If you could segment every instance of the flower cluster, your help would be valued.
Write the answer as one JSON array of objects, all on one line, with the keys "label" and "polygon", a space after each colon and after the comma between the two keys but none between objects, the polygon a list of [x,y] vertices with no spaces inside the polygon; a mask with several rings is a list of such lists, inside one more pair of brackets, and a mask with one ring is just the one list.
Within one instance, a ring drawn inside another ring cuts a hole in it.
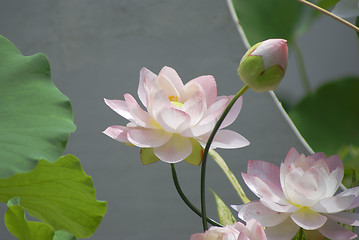
[{"label": "flower cluster", "polygon": [[[141,108],[132,95],[128,94],[123,95],[125,100],[105,100],[107,105],[123,117],[130,121],[126,126],[111,126],[103,132],[113,139],[142,148],[141,159],[144,164],[159,160],[170,163],[175,163],[184,160],[198,166],[201,160],[202,147],[204,147],[213,128],[233,96],[217,96],[217,87],[214,77],[209,75],[197,77],[184,85],[181,79],[175,70],[169,67],[164,67],[157,75],[145,68],[141,68],[138,92],[139,99],[146,108],[147,112]],[[234,131],[221,129],[217,134],[211,146],[213,148],[237,148],[246,146],[250,143],[242,136]],[[241,109],[242,103],[242,98],[236,102],[220,128],[225,128],[236,119]]]},{"label": "flower cluster", "polygon": [[329,158],[322,153],[318,153],[308,156],[298,153],[293,147],[288,153],[280,168],[270,163],[259,161],[249,161],[247,173],[242,174],[243,179],[252,192],[256,194],[260,199],[259,201],[254,201],[244,205],[236,205],[231,206],[238,211],[238,217],[246,221],[254,218],[261,223],[262,226],[267,227],[265,231],[269,239],[292,239],[300,227],[306,230],[316,230],[326,237],[332,239],[353,239],[357,235],[336,223],[339,222],[350,225],[359,226],[359,214],[344,211],[359,207],[359,187],[345,190],[334,196],[339,187],[343,177],[343,165],[341,159],[335,155]]}]

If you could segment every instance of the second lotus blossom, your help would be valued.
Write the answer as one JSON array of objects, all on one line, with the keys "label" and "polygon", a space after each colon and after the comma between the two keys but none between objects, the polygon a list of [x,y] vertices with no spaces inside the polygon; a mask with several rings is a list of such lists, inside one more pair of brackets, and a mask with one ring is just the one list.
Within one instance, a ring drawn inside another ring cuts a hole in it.
[{"label": "second lotus blossom", "polygon": [[[141,148],[141,159],[144,164],[152,163],[159,159],[165,162],[172,163],[184,160],[193,164],[199,164],[201,160],[202,146],[203,148],[214,126],[233,96],[217,96],[217,87],[214,77],[209,75],[197,77],[184,85],[181,79],[175,70],[169,67],[163,67],[158,76],[146,68],[141,68],[138,95],[140,100],[147,110],[143,110],[132,95],[128,94],[123,95],[125,100],[112,100],[104,99],[107,105],[123,117],[130,121],[126,126],[111,126],[104,131],[105,134],[118,141],[136,146]],[[246,146],[250,143],[242,136],[234,131],[220,129],[217,134],[211,146],[213,148],[237,148]],[[231,124],[239,114],[242,104],[241,97],[232,108],[221,126],[223,128]]]},{"label": "second lotus blossom", "polygon": [[334,196],[338,188],[343,177],[343,165],[341,159],[335,155],[329,158],[322,153],[317,153],[307,157],[292,148],[288,153],[280,168],[272,164],[260,161],[249,161],[247,174],[243,173],[242,176],[248,187],[261,199],[258,201],[254,201],[244,205],[233,206],[238,212],[238,216],[245,221],[255,218],[262,226],[266,227],[266,232],[268,239],[292,239],[300,227],[306,230],[316,230],[326,237],[332,239],[353,239],[357,235],[340,226],[337,222],[355,226],[359,226],[359,214],[344,211],[359,207],[359,187],[348,189]]}]

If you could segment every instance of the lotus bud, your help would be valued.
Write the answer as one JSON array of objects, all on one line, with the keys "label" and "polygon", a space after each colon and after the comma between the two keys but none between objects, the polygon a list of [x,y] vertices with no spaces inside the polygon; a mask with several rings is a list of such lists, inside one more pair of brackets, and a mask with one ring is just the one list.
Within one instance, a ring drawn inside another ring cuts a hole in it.
[{"label": "lotus bud", "polygon": [[283,39],[269,39],[262,42],[256,44],[248,50],[241,60],[238,70],[238,74],[244,83],[250,87],[253,91],[260,92],[268,91],[273,90],[278,86],[285,73],[286,68],[288,60],[288,48],[286,43],[287,41]]}]

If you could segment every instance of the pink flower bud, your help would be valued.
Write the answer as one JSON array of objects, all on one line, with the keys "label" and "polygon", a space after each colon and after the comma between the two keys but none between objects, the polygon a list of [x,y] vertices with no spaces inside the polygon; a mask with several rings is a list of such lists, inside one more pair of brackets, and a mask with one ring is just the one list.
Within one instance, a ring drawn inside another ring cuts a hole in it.
[{"label": "pink flower bud", "polygon": [[286,43],[287,41],[283,39],[269,39],[262,42],[256,44],[248,50],[241,60],[238,70],[238,74],[244,83],[254,90],[254,91],[261,92],[273,90],[278,86],[285,73],[286,68],[288,60],[288,48]]}]

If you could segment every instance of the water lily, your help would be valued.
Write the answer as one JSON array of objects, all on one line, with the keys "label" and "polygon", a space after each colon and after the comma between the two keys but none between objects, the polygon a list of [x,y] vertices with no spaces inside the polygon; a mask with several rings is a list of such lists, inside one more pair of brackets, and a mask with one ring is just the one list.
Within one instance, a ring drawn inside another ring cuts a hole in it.
[{"label": "water lily", "polygon": [[269,39],[262,42],[256,44],[250,48],[242,58],[238,68],[238,74],[244,83],[248,85],[253,91],[262,92],[266,91],[273,90],[278,86],[281,80],[284,76],[286,70],[288,59],[288,48],[285,39]]},{"label": "water lily", "polygon": [[345,211],[359,206],[359,187],[348,189],[334,195],[337,191],[343,177],[343,165],[341,159],[336,155],[326,158],[325,153],[317,153],[306,157],[304,154],[299,154],[293,147],[288,153],[280,168],[270,163],[259,161],[249,161],[247,173],[242,173],[242,177],[252,192],[256,194],[260,199],[259,201],[254,201],[244,205],[236,205],[231,206],[238,211],[238,217],[246,221],[254,218],[260,222],[262,226],[267,227],[266,232],[268,239],[292,239],[300,227],[309,231],[316,230],[326,237],[332,239],[353,239],[357,235],[337,224],[337,222],[357,226],[359,226],[359,214]]},{"label": "water lily", "polygon": [[227,225],[223,227],[219,227],[213,226],[208,230],[204,233],[200,233],[192,234],[190,240],[267,240],[266,236],[262,227],[258,222],[251,218],[245,225],[240,222],[238,222],[231,226]]},{"label": "water lily", "polygon": [[[112,126],[106,129],[104,133],[115,140],[141,148],[141,159],[144,165],[159,160],[170,163],[174,163],[184,160],[193,164],[200,164],[203,148],[214,126],[233,96],[217,96],[217,87],[214,77],[209,75],[198,77],[184,84],[175,70],[169,67],[164,67],[157,75],[146,68],[142,68],[140,72],[140,80],[138,90],[138,95],[141,102],[148,111],[143,110],[132,95],[124,94],[124,100],[105,100],[107,105],[123,117],[130,121],[126,126]],[[234,131],[221,129],[217,134],[212,144],[212,148],[237,148],[246,146],[250,143],[242,136]],[[242,97],[236,103],[221,126],[223,128],[231,124],[239,114],[242,104]]]}]

